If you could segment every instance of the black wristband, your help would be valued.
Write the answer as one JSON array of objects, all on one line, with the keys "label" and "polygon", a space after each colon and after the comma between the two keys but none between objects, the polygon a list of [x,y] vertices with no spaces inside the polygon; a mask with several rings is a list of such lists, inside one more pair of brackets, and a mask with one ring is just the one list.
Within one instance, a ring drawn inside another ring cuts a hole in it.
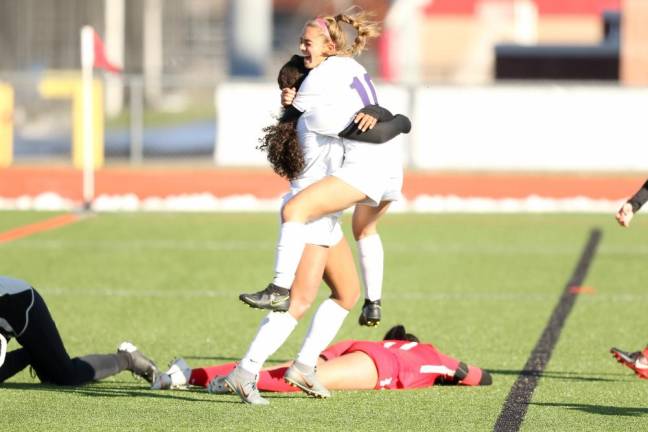
[{"label": "black wristband", "polygon": [[631,204],[634,213],[636,213],[648,200],[648,179],[639,191],[627,202]]}]

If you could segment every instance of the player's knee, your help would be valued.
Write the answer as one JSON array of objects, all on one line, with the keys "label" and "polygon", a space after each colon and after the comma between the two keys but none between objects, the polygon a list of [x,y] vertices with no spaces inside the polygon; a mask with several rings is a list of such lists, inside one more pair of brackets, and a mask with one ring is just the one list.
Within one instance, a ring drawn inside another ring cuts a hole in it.
[{"label": "player's knee", "polygon": [[331,297],[342,307],[347,310],[351,310],[355,305],[359,299],[360,295],[359,291],[354,291],[354,292],[339,294]]},{"label": "player's knee", "polygon": [[285,222],[305,222],[305,218],[302,216],[302,212],[301,207],[298,202],[294,200],[289,200],[283,207],[281,211],[282,221]]},{"label": "player's knee", "polygon": [[371,235],[377,234],[377,230],[375,226],[371,225],[372,226],[353,226],[352,228],[353,234],[355,241],[358,241],[362,239]]},{"label": "player's knee", "polygon": [[303,316],[308,310],[311,306],[312,302],[307,298],[300,296],[291,296],[290,306],[289,308],[289,312],[296,320],[300,320]]}]

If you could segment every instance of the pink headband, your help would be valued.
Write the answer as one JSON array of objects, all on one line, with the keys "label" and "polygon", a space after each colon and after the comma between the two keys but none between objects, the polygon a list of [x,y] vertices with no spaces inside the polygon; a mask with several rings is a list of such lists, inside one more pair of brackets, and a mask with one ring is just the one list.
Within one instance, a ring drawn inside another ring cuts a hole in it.
[{"label": "pink headband", "polygon": [[326,23],[324,19],[320,17],[315,18],[315,20],[317,24],[321,29],[328,40],[332,40]]}]

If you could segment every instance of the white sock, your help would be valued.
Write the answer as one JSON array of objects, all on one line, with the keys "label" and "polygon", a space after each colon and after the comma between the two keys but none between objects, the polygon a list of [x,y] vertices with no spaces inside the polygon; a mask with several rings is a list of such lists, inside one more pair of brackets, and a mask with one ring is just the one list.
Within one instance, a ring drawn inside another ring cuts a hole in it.
[{"label": "white sock", "polygon": [[357,241],[359,261],[365,289],[365,298],[373,301],[381,299],[382,293],[382,288],[384,264],[384,252],[380,236],[377,234],[373,234]]},{"label": "white sock", "polygon": [[297,362],[313,367],[317,364],[317,360],[322,351],[329,345],[341,327],[349,311],[345,309],[331,299],[326,299],[319,307],[312,319],[309,329],[297,358]]},{"label": "white sock", "polygon": [[297,321],[293,316],[288,313],[270,312],[267,316],[262,319],[256,335],[249,348],[247,353],[241,361],[239,366],[248,372],[257,375],[265,362],[286,340],[297,325]]},{"label": "white sock", "polygon": [[294,280],[297,269],[305,247],[305,224],[297,222],[286,222],[281,225],[278,243],[276,247],[275,276],[272,282],[277,286],[290,289]]}]

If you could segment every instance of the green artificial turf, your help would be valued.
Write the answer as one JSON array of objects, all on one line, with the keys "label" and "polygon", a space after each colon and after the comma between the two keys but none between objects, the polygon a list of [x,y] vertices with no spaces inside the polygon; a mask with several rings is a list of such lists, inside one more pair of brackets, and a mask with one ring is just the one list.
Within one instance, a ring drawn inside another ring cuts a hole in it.
[{"label": "green artificial turf", "polygon": [[[647,421],[646,384],[614,361],[607,351],[612,345],[635,351],[648,342],[646,307],[648,303],[648,218],[636,217],[630,230],[618,228],[610,215],[432,215],[389,214],[380,226],[386,258],[382,324],[376,330],[357,326],[360,303],[349,316],[336,339],[380,339],[389,327],[400,322],[424,341],[434,343],[443,352],[493,372],[493,386],[476,388],[446,386],[404,391],[338,391],[328,400],[311,399],[300,393],[267,395],[270,407],[246,407],[235,396],[212,396],[201,390],[155,392],[126,373],[81,388],[58,388],[42,385],[25,371],[0,385],[0,413],[4,430],[405,430],[491,431],[507,396],[543,330],[579,258],[592,227],[600,227],[604,234],[584,284],[595,291],[579,295],[531,401],[521,430],[641,430]],[[237,360],[245,353],[263,313],[241,305],[236,295],[265,287],[271,275],[277,226],[276,214],[101,214],[61,228],[0,245],[0,273],[29,280],[44,296],[71,355],[112,352],[122,340],[131,340],[162,366],[178,355],[195,367]],[[52,213],[0,212],[0,232],[56,215]],[[272,360],[288,360],[294,356],[306,331],[311,311]],[[344,230],[349,233],[349,220],[345,219]],[[327,296],[323,286],[319,299]]]}]

